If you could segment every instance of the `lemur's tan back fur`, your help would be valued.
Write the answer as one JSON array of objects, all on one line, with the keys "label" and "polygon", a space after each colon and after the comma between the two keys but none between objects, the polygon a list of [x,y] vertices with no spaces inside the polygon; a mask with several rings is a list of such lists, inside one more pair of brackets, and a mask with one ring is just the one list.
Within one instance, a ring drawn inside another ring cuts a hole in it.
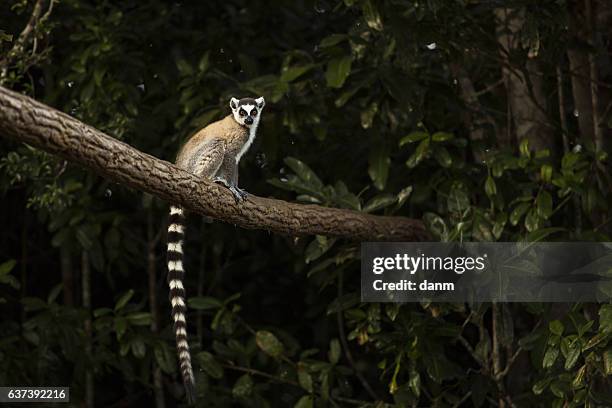
[{"label": "lemur's tan back fur", "polygon": [[222,142],[225,146],[226,155],[235,157],[248,140],[249,136],[249,129],[240,125],[233,119],[232,115],[228,115],[223,119],[213,123],[193,135],[183,146],[177,156],[176,163],[179,167],[187,169],[194,168],[188,160],[199,156],[196,151],[211,142],[217,141]]}]

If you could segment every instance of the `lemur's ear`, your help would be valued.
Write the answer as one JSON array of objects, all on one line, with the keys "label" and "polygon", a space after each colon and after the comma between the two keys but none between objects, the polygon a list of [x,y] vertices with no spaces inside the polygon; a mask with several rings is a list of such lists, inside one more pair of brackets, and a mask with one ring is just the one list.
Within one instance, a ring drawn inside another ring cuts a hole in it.
[{"label": "lemur's ear", "polygon": [[238,107],[239,100],[236,98],[232,97],[230,101],[230,107],[232,110],[236,110]]},{"label": "lemur's ear", "polygon": [[265,105],[265,101],[263,96],[261,97],[260,97],[255,100],[257,104],[257,107],[261,110]]}]

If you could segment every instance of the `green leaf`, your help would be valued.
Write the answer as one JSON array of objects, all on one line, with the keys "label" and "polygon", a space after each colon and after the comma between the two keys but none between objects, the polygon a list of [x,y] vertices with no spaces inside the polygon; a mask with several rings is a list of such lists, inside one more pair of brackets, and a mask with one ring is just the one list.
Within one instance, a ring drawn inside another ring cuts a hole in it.
[{"label": "green leaf", "polygon": [[93,312],[93,316],[96,318],[112,313],[113,310],[105,307],[106,308],[99,308],[94,310]]},{"label": "green leaf", "polygon": [[19,289],[20,285],[19,281],[13,276],[9,274],[16,264],[16,261],[12,259],[1,264],[0,265],[0,282],[8,285],[15,289]]},{"label": "green leaf", "polygon": [[553,378],[549,377],[541,380],[537,382],[533,385],[532,390],[534,394],[538,395],[542,394],[544,390],[548,387],[551,382]]},{"label": "green leaf", "polygon": [[79,243],[83,249],[88,250],[92,249],[93,243],[93,238],[91,234],[91,229],[84,226],[79,226],[76,230],[76,237]]},{"label": "green leaf", "polygon": [[232,396],[235,398],[248,398],[252,393],[254,385],[252,378],[249,374],[245,374],[238,378],[232,389]]},{"label": "green leaf", "polygon": [[429,133],[421,131],[414,131],[400,139],[399,144],[400,148],[401,147],[406,144],[410,143],[414,143],[428,138],[429,137]]},{"label": "green leaf", "polygon": [[148,325],[151,323],[152,319],[151,313],[147,312],[138,312],[136,313],[132,313],[126,316],[125,316],[128,322],[133,325],[139,326],[143,326]]},{"label": "green leaf", "polygon": [[114,321],[114,326],[117,338],[119,340],[122,338],[125,333],[127,329],[127,321],[125,318],[121,317],[116,317]]},{"label": "green leaf", "polygon": [[283,354],[284,350],[283,344],[272,333],[268,331],[257,331],[256,336],[256,343],[259,348],[265,353],[273,357],[278,358]]},{"label": "green leaf", "polygon": [[410,375],[408,384],[410,389],[417,397],[420,396],[421,388],[421,378],[419,372],[413,367],[411,367],[410,371]]},{"label": "green leaf", "polygon": [[586,365],[583,365],[577,372],[572,382],[572,388],[576,389],[584,387],[584,383],[586,371]]},{"label": "green leaf", "polygon": [[192,76],[193,74],[193,69],[189,63],[184,59],[180,59],[175,62],[179,71],[182,76]]},{"label": "green leaf", "polygon": [[510,223],[514,226],[516,226],[519,222],[522,217],[527,211],[531,206],[531,204],[526,202],[523,202],[516,206],[512,211],[510,215]]},{"label": "green leaf", "polygon": [[535,231],[531,232],[525,236],[526,237],[520,241],[527,242],[538,242],[553,234],[559,232],[563,232],[567,230],[565,228],[553,227],[549,227],[547,228],[542,228]]},{"label": "green leaf", "polygon": [[559,348],[555,346],[551,347],[549,347],[546,351],[543,360],[543,368],[549,368],[553,366],[558,357],[559,353]]},{"label": "green leaf", "polygon": [[164,344],[160,344],[160,345],[154,348],[154,354],[156,362],[163,372],[170,374],[176,370],[175,366],[174,357],[169,351],[168,347]]},{"label": "green leaf", "polygon": [[347,293],[335,299],[328,305],[327,309],[326,314],[329,315],[342,311],[346,310],[355,306],[359,304],[360,300],[358,294],[352,293]]},{"label": "green leaf", "polygon": [[134,294],[134,290],[130,289],[120,297],[115,306],[114,309],[115,312],[123,308],[128,302],[132,297]]},{"label": "green leaf", "polygon": [[368,26],[373,29],[378,31],[382,31],[383,27],[383,23],[374,1],[370,0],[366,0],[363,4],[363,14],[365,19]]},{"label": "green leaf", "polygon": [[443,355],[445,354],[434,352],[428,352],[423,355],[423,363],[425,364],[427,373],[434,382],[440,383],[447,379],[454,378],[457,374],[456,366]]},{"label": "green leaf", "polygon": [[550,332],[556,335],[560,336],[562,335],[564,330],[564,326],[561,321],[557,320],[554,320],[549,323],[549,328]]},{"label": "green leaf", "polygon": [[487,196],[491,197],[497,194],[497,190],[495,181],[494,181],[493,177],[489,176],[488,176],[485,183],[485,192]]},{"label": "green leaf", "polygon": [[410,157],[407,161],[406,164],[409,168],[413,168],[417,166],[426,156],[429,151],[429,146],[430,142],[429,138],[422,140],[419,144],[415,151]]},{"label": "green leaf", "polygon": [[552,178],[553,170],[552,166],[549,164],[545,164],[541,166],[540,172],[540,176],[543,182],[550,183]]},{"label": "green leaf", "polygon": [[564,366],[565,370],[570,370],[575,364],[580,356],[581,351],[576,342],[575,344],[570,345]]},{"label": "green leaf", "polygon": [[297,159],[292,157],[287,157],[284,161],[296,174],[299,178],[316,189],[323,189],[323,183],[309,166]]},{"label": "green leaf", "polygon": [[529,158],[530,156],[529,143],[529,139],[525,138],[520,141],[519,148],[520,155],[525,158]]},{"label": "green leaf", "polygon": [[470,202],[469,198],[467,194],[463,189],[456,185],[452,187],[449,195],[447,201],[448,211],[456,213],[461,213],[470,207]]},{"label": "green leaf", "polygon": [[326,37],[320,42],[319,46],[322,48],[326,48],[334,46],[338,44],[343,41],[347,40],[349,38],[348,35],[344,34],[339,34],[335,33],[337,34],[332,34]]},{"label": "green leaf", "polygon": [[389,156],[385,153],[383,149],[376,149],[371,152],[369,159],[368,173],[376,188],[381,191],[385,188],[389,172],[389,168],[391,163]]},{"label": "green leaf", "polygon": [[294,406],[294,408],[313,408],[314,406],[313,397],[308,395],[306,396],[302,396]]},{"label": "green leaf", "polygon": [[452,158],[450,154],[447,149],[443,146],[437,146],[434,150],[434,157],[436,160],[442,167],[447,168],[451,166],[452,164]]},{"label": "green leaf", "polygon": [[309,393],[313,393],[313,381],[311,376],[306,369],[303,363],[299,363],[297,369],[298,381],[300,386]]},{"label": "green leaf", "polygon": [[208,69],[210,65],[210,51],[206,51],[204,55],[201,58],[198,64],[198,69],[200,73],[205,73]]},{"label": "green leaf", "polygon": [[341,348],[340,343],[338,339],[335,338],[330,341],[330,349],[328,353],[328,357],[329,361],[333,364],[337,364],[340,358],[341,350]]},{"label": "green leaf", "polygon": [[144,343],[142,339],[138,338],[131,341],[131,349],[134,356],[138,358],[142,358],[145,356],[146,348]]},{"label": "green leaf", "polygon": [[12,41],[13,37],[11,34],[7,34],[4,30],[0,30],[0,44],[2,41],[6,41],[8,42]]},{"label": "green leaf", "polygon": [[280,80],[284,82],[291,82],[303,75],[314,68],[315,64],[307,64],[303,65],[288,67],[284,67],[281,73]]},{"label": "green leaf", "polygon": [[223,370],[222,366],[218,363],[213,355],[206,351],[204,351],[197,354],[196,357],[202,369],[211,377],[215,379],[221,379],[223,376]]},{"label": "green leaf", "polygon": [[539,224],[539,219],[537,215],[537,213],[535,209],[530,209],[525,218],[524,224],[526,229],[530,232],[534,231],[538,228]]},{"label": "green leaf", "polygon": [[60,283],[53,287],[48,296],[47,301],[48,304],[52,304],[56,299],[62,290],[64,285]]},{"label": "green leaf", "polygon": [[223,307],[223,303],[219,300],[213,297],[205,296],[198,297],[188,298],[188,304],[190,308],[198,310],[204,310],[215,309]]},{"label": "green leaf", "polygon": [[376,211],[380,209],[385,208],[397,202],[398,200],[396,196],[389,194],[381,194],[383,195],[378,195],[374,197],[369,201],[367,203],[363,208],[363,212],[371,212]]},{"label": "green leaf", "polygon": [[403,189],[397,194],[397,204],[396,209],[398,209],[402,207],[410,196],[413,190],[413,186],[408,186]]},{"label": "green leaf", "polygon": [[330,249],[337,240],[333,238],[328,238],[327,236],[317,235],[306,248],[304,252],[305,262],[307,264],[318,259]]},{"label": "green leaf", "polygon": [[326,80],[327,86],[331,88],[341,88],[349,75],[351,71],[352,57],[349,55],[345,55],[347,56],[338,57],[331,59],[328,64],[325,76]]},{"label": "green leaf", "polygon": [[450,140],[454,138],[454,136],[452,133],[444,132],[437,132],[432,135],[432,141],[435,142],[442,142]]},{"label": "green leaf", "polygon": [[546,191],[541,191],[536,200],[536,204],[538,215],[543,218],[547,219],[551,216],[553,208],[552,199],[551,195]]},{"label": "green leaf", "polygon": [[600,332],[609,334],[612,333],[612,305],[608,304],[604,304],[606,305],[602,305],[599,311],[599,322]]},{"label": "green leaf", "polygon": [[608,376],[612,375],[612,346],[605,350],[602,356],[604,368],[605,375]]},{"label": "green leaf", "polygon": [[364,129],[369,129],[372,125],[373,121],[375,117],[378,112],[378,102],[372,102],[367,108],[361,111],[360,116],[361,120],[361,124]]}]

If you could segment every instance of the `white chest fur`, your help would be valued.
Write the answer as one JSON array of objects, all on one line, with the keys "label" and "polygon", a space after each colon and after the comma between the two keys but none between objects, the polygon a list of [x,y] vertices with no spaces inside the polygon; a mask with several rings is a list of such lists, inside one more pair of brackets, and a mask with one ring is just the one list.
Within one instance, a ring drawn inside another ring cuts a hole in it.
[{"label": "white chest fur", "polygon": [[248,150],[252,144],[255,138],[259,120],[259,118],[257,118],[255,122],[250,126],[248,139],[236,155],[236,163],[238,164],[241,158]]}]

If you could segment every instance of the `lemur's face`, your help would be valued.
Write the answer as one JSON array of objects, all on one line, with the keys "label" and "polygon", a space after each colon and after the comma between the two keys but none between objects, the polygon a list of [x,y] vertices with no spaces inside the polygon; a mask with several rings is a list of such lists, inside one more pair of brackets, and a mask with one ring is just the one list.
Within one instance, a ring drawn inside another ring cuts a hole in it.
[{"label": "lemur's face", "polygon": [[230,102],[230,106],[232,110],[233,116],[237,123],[243,126],[250,127],[259,123],[261,112],[265,104],[263,96],[256,99],[252,98],[245,98],[239,99],[235,98],[231,98]]}]

